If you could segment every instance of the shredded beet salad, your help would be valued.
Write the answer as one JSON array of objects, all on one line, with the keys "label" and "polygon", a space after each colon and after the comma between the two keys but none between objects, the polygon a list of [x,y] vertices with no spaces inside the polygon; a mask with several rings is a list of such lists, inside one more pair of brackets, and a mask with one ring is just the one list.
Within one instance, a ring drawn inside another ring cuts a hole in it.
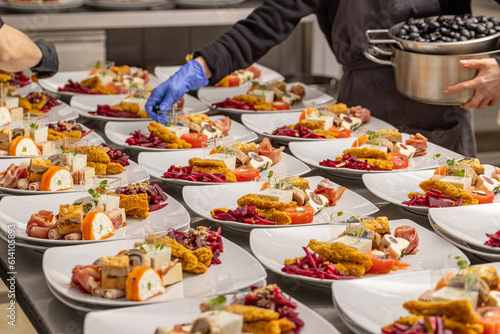
[{"label": "shredded beet salad", "polygon": [[486,233],[486,235],[489,239],[484,243],[484,245],[494,247],[500,247],[500,231],[495,232],[497,233],[491,234]]},{"label": "shredded beet salad", "polygon": [[294,137],[304,138],[319,139],[325,139],[325,136],[322,136],[318,135],[313,131],[306,127],[301,124],[296,131],[287,126],[283,126],[275,130],[270,134],[275,135]]},{"label": "shredded beet salad", "polygon": [[226,212],[222,210],[216,209],[213,213],[213,217],[218,220],[238,222],[242,223],[258,225],[277,225],[277,223],[273,221],[265,220],[266,216],[258,214],[255,206],[242,206],[244,207],[239,207],[234,210],[229,210]]},{"label": "shredded beet salad", "polygon": [[151,132],[149,136],[144,135],[139,129],[129,134],[133,136],[129,138],[126,141],[127,144],[133,146],[138,146],[145,147],[162,149],[166,149],[171,148],[164,143],[161,139],[154,134],[154,131]]},{"label": "shredded beet salad", "polygon": [[407,333],[416,334],[423,334],[427,333],[440,334],[459,334],[451,330],[445,328],[445,324],[444,319],[438,316],[430,316],[425,319],[420,319],[415,325],[409,326],[397,323],[394,323],[392,329],[387,329],[383,328],[382,331],[383,334],[403,334]]},{"label": "shredded beet salad", "polygon": [[445,207],[462,206],[462,198],[460,198],[454,203],[449,196],[443,195],[439,190],[431,189],[423,196],[416,194],[409,200],[401,203],[410,206],[428,207],[437,208]]},{"label": "shredded beet salad", "polygon": [[193,251],[199,248],[204,247],[208,248],[212,251],[213,255],[212,259],[211,264],[221,264],[219,257],[222,252],[224,252],[223,243],[221,235],[221,228],[219,227],[217,231],[212,231],[210,227],[199,226],[195,229],[191,228],[186,232],[181,232],[170,230],[167,234],[170,238],[175,239],[179,244],[183,245]]},{"label": "shredded beet salad", "polygon": [[193,170],[193,166],[177,167],[173,165],[163,174],[162,178],[171,179],[176,179],[188,181],[199,182],[225,183],[226,183],[226,175],[219,173],[205,173],[197,172]]},{"label": "shredded beet salad", "polygon": [[383,169],[375,167],[369,164],[365,161],[358,160],[357,157],[349,155],[344,155],[341,160],[333,160],[327,159],[319,163],[320,166],[335,168],[345,168],[361,170],[372,171],[377,171],[390,170],[388,169]]},{"label": "shredded beet salad", "polygon": [[149,212],[153,212],[159,210],[168,205],[168,203],[164,203],[168,198],[167,196],[159,186],[158,184],[148,185],[147,188],[141,186],[137,188],[131,189],[129,186],[125,187],[118,187],[114,192],[119,195],[121,194],[128,195],[134,195],[142,193],[146,193],[148,196],[149,208]]}]

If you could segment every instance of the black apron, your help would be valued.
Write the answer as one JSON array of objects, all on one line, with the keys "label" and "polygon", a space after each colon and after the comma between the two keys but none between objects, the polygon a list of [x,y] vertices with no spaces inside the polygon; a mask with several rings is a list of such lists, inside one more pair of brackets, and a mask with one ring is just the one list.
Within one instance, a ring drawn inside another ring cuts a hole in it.
[{"label": "black apron", "polygon": [[376,64],[364,57],[362,52],[368,45],[364,32],[369,29],[386,29],[411,17],[424,17],[442,14],[439,0],[341,0],[339,5],[332,28],[332,40],[333,50],[339,63],[343,65],[344,73],[340,83],[339,100],[348,105],[361,105],[371,110],[373,116],[380,118],[396,126],[400,131],[414,134],[418,132],[427,137],[429,141],[470,157],[476,156],[476,148],[471,111],[462,109],[458,106],[440,106],[421,103],[403,96],[397,92],[394,75],[392,67]]}]

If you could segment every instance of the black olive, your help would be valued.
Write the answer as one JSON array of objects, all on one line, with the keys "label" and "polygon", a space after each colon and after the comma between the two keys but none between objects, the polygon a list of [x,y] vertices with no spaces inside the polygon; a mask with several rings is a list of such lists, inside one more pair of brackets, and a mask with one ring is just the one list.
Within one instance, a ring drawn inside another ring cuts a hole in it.
[{"label": "black olive", "polygon": [[402,29],[404,29],[408,31],[409,29],[409,25],[408,24],[404,24],[402,27]]},{"label": "black olive", "polygon": [[487,29],[491,29],[494,28],[495,25],[490,21],[486,22],[486,27]]},{"label": "black olive", "polygon": [[441,28],[440,32],[442,36],[449,36],[450,33],[449,29],[445,28]]},{"label": "black olive", "polygon": [[474,30],[479,26],[475,23],[474,23],[470,22],[472,23],[467,23],[465,24],[465,28],[467,28],[469,30]]},{"label": "black olive", "polygon": [[453,38],[452,37],[451,42],[456,42],[459,40],[455,38]]},{"label": "black olive", "polygon": [[490,19],[490,23],[491,22],[496,26],[498,26],[500,23],[497,17],[491,17]]},{"label": "black olive", "polygon": [[401,37],[409,34],[408,33],[405,29],[400,29],[398,32],[398,36]]},{"label": "black olive", "polygon": [[452,24],[451,27],[452,30],[458,31],[460,28],[458,24]]},{"label": "black olive", "polygon": [[463,36],[460,36],[459,40],[462,41],[466,41],[469,39],[467,37],[462,35]]},{"label": "black olive", "polygon": [[418,27],[414,25],[410,25],[409,28],[409,32],[412,33],[418,33],[419,31]]},{"label": "black olive", "polygon": [[475,37],[479,38],[486,37],[486,35],[484,34],[479,34]]},{"label": "black olive", "polygon": [[415,19],[412,17],[410,17],[407,21],[408,24],[411,25],[415,24]]},{"label": "black olive", "polygon": [[439,16],[437,19],[437,21],[441,23],[441,22],[446,21],[446,18],[442,16]]},{"label": "black olive", "polygon": [[487,30],[486,34],[488,35],[492,35],[496,33],[497,31],[494,29],[491,29]]},{"label": "black olive", "polygon": [[418,42],[428,42],[428,40],[424,38],[420,37],[419,37],[415,40]]},{"label": "black olive", "polygon": [[470,39],[474,39],[476,36],[476,35],[475,31],[469,31],[470,35],[469,37]]},{"label": "black olive", "polygon": [[413,40],[417,40],[415,39],[420,38],[420,34],[415,32],[413,32],[408,35],[409,39]]},{"label": "black olive", "polygon": [[433,30],[435,30],[439,28],[440,28],[440,24],[436,21],[432,20],[428,22],[428,27]]},{"label": "black olive", "polygon": [[442,36],[441,39],[442,41],[447,42],[451,42],[452,40],[450,37],[446,36]]},{"label": "black olive", "polygon": [[465,29],[462,29],[460,32],[461,35],[467,38],[470,38],[470,35],[469,30]]},{"label": "black olive", "polygon": [[485,23],[489,21],[488,18],[487,18],[484,16],[478,16],[478,20]]},{"label": "black olive", "polygon": [[495,26],[495,30],[498,31],[500,31],[500,26]]},{"label": "black olive", "polygon": [[478,24],[476,30],[477,33],[480,34],[484,34],[486,31],[487,30],[486,27],[480,24]]}]

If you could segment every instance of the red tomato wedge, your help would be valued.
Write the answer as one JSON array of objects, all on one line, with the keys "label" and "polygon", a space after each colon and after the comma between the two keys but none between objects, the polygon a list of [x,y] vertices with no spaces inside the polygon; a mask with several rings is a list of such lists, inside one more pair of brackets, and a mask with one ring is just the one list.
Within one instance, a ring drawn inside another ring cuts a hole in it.
[{"label": "red tomato wedge", "polygon": [[237,168],[237,169],[232,171],[235,176],[236,176],[237,180],[237,182],[244,182],[253,181],[258,177],[259,177],[260,173],[258,168],[242,167]]},{"label": "red tomato wedge", "polygon": [[493,203],[495,194],[491,191],[483,187],[476,187],[474,188],[466,190],[471,194],[471,196],[477,199],[478,200],[478,204],[482,204]]},{"label": "red tomato wedge", "polygon": [[191,145],[192,148],[202,148],[203,144],[203,143],[208,141],[208,137],[204,134],[200,133],[189,133],[188,134],[184,134],[180,137]]},{"label": "red tomato wedge", "polygon": [[400,153],[396,153],[392,152],[394,153],[389,153],[390,157],[391,155],[390,161],[393,162],[393,169],[403,169],[408,167],[409,165],[408,157],[405,155]]},{"label": "red tomato wedge", "polygon": [[390,257],[387,253],[383,256],[374,255],[372,252],[370,255],[372,263],[372,265],[370,269],[367,273],[376,274],[385,274],[390,273],[395,263],[395,259]]},{"label": "red tomato wedge", "polygon": [[286,102],[282,101],[276,101],[271,104],[276,110],[289,110],[290,108],[290,104]]},{"label": "red tomato wedge", "polygon": [[291,224],[308,224],[312,222],[314,217],[314,211],[312,208],[303,206],[294,206],[296,207],[289,208],[285,210],[285,214],[287,214],[291,219]]},{"label": "red tomato wedge", "polygon": [[483,334],[496,334],[500,333],[500,309],[495,307],[483,307],[476,309],[480,316],[480,318],[477,323],[483,326]]}]

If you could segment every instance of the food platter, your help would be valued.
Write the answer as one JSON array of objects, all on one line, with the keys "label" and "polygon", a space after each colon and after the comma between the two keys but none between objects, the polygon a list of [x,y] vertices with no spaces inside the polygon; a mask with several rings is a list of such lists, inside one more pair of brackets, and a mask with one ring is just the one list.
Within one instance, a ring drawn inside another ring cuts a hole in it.
[{"label": "food platter", "polygon": [[[287,274],[281,271],[285,259],[291,259],[304,255],[302,247],[306,247],[311,239],[327,242],[344,230],[345,226],[335,226],[323,225],[321,226],[305,226],[294,228],[272,229],[254,229],[250,235],[250,245],[253,253],[262,264],[270,270],[289,279],[294,279],[316,285],[329,286],[335,281],[334,285],[340,281]],[[465,257],[459,250],[430,231],[407,219],[390,220],[391,231],[399,226],[409,225],[415,228],[419,236],[419,246],[420,250],[417,254],[405,256],[401,261],[412,264],[407,270],[401,270],[384,275],[366,274],[360,280],[367,280],[374,277],[386,278],[398,276],[410,272],[433,269],[447,260],[449,254],[458,254]]]},{"label": "food platter", "polygon": [[[344,320],[351,330],[358,334],[376,334],[381,333],[381,328],[392,323],[400,317],[410,314],[403,307],[404,303],[411,300],[417,300],[419,296],[427,290],[432,288],[436,283],[433,279],[430,269],[425,271],[415,272],[392,276],[372,278],[368,280],[362,280],[340,281],[332,285],[332,292],[334,304]],[[500,270],[500,263],[490,263],[498,270]],[[376,304],[381,307],[372,307]]]},{"label": "food platter", "polygon": [[[107,122],[104,131],[107,138],[113,143],[122,147],[126,147],[138,151],[160,152],[165,151],[171,152],[184,150],[182,149],[161,149],[138,146],[134,146],[126,144],[126,140],[132,136],[129,134],[139,129],[145,136],[149,135],[148,125],[150,124],[150,121],[139,121],[135,122],[129,122],[125,123],[121,122]],[[258,136],[238,122],[232,121],[228,136],[222,138],[231,142],[250,142],[258,139]],[[214,121],[224,116],[209,116],[210,120]],[[183,149],[190,151],[194,149]]]},{"label": "food platter", "polygon": [[222,294],[240,290],[262,281],[266,278],[266,272],[259,262],[243,249],[223,237],[224,251],[220,256],[221,264],[210,266],[206,273],[198,275],[184,273],[184,278],[182,282],[167,288],[166,293],[141,302],[128,301],[124,298],[112,300],[82,293],[76,288],[70,287],[72,269],[78,264],[87,263],[92,263],[101,256],[117,254],[121,250],[133,247],[134,243],[145,239],[130,239],[91,244],[52,248],[45,252],[42,265],[44,275],[48,285],[60,295],[73,301],[94,305],[109,307],[118,307],[158,303],[193,297],[198,297]]},{"label": "food platter", "polygon": [[[78,118],[78,113],[72,108],[67,104],[61,101],[60,100],[61,104],[53,107],[46,113],[45,113],[43,118],[37,120],[37,125],[42,125],[50,123],[54,123],[60,121],[65,121],[74,120]],[[29,125],[29,122],[26,120],[20,120],[18,121],[14,121],[11,123],[1,127],[9,128],[24,127]]]},{"label": "food platter", "polygon": [[66,246],[81,244],[86,244],[96,242],[105,242],[124,239],[144,238],[147,234],[165,232],[169,229],[182,230],[190,226],[190,216],[186,209],[177,201],[169,196],[166,202],[168,205],[157,211],[151,212],[149,217],[145,219],[135,219],[127,216],[127,226],[116,230],[116,235],[104,240],[58,240],[42,239],[31,237],[26,234],[26,227],[31,215],[36,213],[41,210],[46,210],[58,213],[60,204],[69,204],[78,199],[89,195],[84,192],[75,192],[67,194],[36,195],[28,197],[5,196],[0,203],[0,228],[2,232],[7,233],[8,225],[15,225],[16,238],[26,243],[38,245],[43,247]]},{"label": "food platter", "polygon": [[[149,179],[149,175],[146,170],[136,163],[130,160],[130,165],[126,166],[124,172],[120,174],[108,175],[110,177],[109,182],[115,181],[118,176],[121,180],[121,186],[142,181]],[[62,192],[56,191],[36,191],[24,190],[0,187],[0,191],[6,194],[17,195],[30,195],[53,194],[59,194]],[[23,161],[30,161],[30,158],[17,158],[13,159],[4,159],[0,160],[0,171],[4,171],[12,164],[19,165]],[[75,192],[82,193],[82,192],[86,193],[89,188],[94,186],[92,181],[84,185],[75,184],[73,189],[65,191],[65,193]]]},{"label": "food platter", "polygon": [[[215,103],[221,102],[229,98],[239,95],[245,95],[248,89],[248,86],[241,86],[239,87],[205,87],[198,90],[198,98],[208,106],[212,106]],[[308,103],[324,104],[328,102],[332,102],[334,98],[320,91],[299,82],[294,82],[292,83],[287,83],[287,91],[294,85],[302,85],[305,89],[305,96],[302,102],[299,102],[294,105],[286,112],[302,111]],[[246,114],[253,114],[276,113],[276,111],[262,111],[244,110],[228,108],[219,108],[218,110],[231,114],[237,115]]]},{"label": "food platter", "polygon": [[[147,152],[141,152],[138,157],[138,163],[153,177],[158,178],[169,184],[180,186],[191,185],[222,185],[225,183],[220,183],[208,182],[206,183],[190,181],[178,179],[166,179],[161,177],[168,169],[171,165],[180,166],[187,166],[190,158],[196,157],[200,157],[203,155],[202,150],[191,151],[183,150],[184,151],[172,152],[163,152],[159,153]],[[279,175],[302,175],[310,171],[309,167],[292,156],[282,152],[282,160],[268,169],[260,173],[261,177],[265,177],[270,169],[271,170]]]},{"label": "food platter", "polygon": [[[255,228],[267,228],[278,229],[290,227],[295,228],[298,226],[276,225],[272,226],[247,224],[237,222],[217,220],[211,217],[210,211],[216,208],[226,208],[233,209],[237,207],[237,199],[247,194],[256,192],[256,190],[260,189],[263,182],[246,182],[242,183],[238,183],[218,185],[210,185],[202,187],[194,186],[184,186],[182,195],[187,206],[197,214],[224,227],[244,232],[248,232]],[[369,215],[378,211],[377,207],[361,196],[347,189],[342,196],[335,207],[329,207],[316,214],[313,221],[309,226],[320,224],[327,224],[330,220],[330,215],[334,212],[342,210],[352,212],[357,215]],[[310,188],[313,189],[325,178],[317,176],[304,178],[310,182]],[[339,185],[334,184],[336,188]]]},{"label": "food platter", "polygon": [[[318,165],[322,161],[328,159],[334,160],[335,158],[343,155],[342,151],[351,147],[356,138],[343,138],[332,141],[310,142],[294,142],[290,143],[289,147],[292,154],[304,162],[312,166],[320,168],[331,174],[344,177],[359,178],[364,174],[388,174],[387,178],[390,179],[395,170],[389,171],[369,171],[344,168],[335,168]],[[428,143],[427,155],[414,157],[409,160],[409,167],[399,171],[404,172],[411,172],[438,167],[438,160],[432,158],[434,155],[440,153],[451,158],[462,158],[464,157],[454,152],[432,143]],[[409,135],[402,133],[403,142],[410,137]]]},{"label": "food platter", "polygon": [[11,2],[3,0],[1,6],[2,7],[11,10],[22,12],[26,12],[30,13],[37,12],[57,12],[63,10],[75,8],[82,6],[85,0],[60,0],[57,2],[49,2],[37,3],[22,1],[17,1]]},{"label": "food platter", "polygon": [[[279,112],[262,114],[260,112],[252,114],[245,114],[241,116],[241,121],[246,127],[260,135],[269,137],[271,139],[280,142],[289,142],[296,141],[313,142],[331,140],[338,140],[336,139],[318,139],[272,135],[271,133],[278,128],[287,125],[298,123],[301,112],[277,113]],[[371,130],[387,129],[396,130],[395,127],[373,116],[368,123],[362,126],[364,128],[368,128]],[[356,136],[356,131],[351,135]]]},{"label": "food platter", "polygon": [[[134,307],[110,310],[98,311],[91,312],[86,315],[84,323],[84,334],[107,334],[111,331],[117,331],[122,334],[149,333],[154,333],[158,326],[172,328],[175,324],[192,322],[193,318],[200,315],[199,304],[207,299],[187,299],[174,303],[166,303]],[[318,314],[303,304],[292,298],[292,299],[298,306],[296,310],[306,325],[301,329],[301,334],[341,334],[337,329]],[[228,305],[233,298],[232,294],[226,296]]]},{"label": "food platter", "polygon": [[[435,171],[433,170],[425,170],[423,171],[384,173],[365,174],[362,178],[365,185],[371,192],[380,198],[391,203],[404,208],[412,212],[425,215],[430,211],[428,207],[407,206],[401,202],[408,200],[408,194],[415,191],[422,191],[419,187],[420,182],[430,179]],[[490,175],[494,167],[490,165],[485,165],[485,175]],[[496,194],[494,202],[500,203],[500,194]]]},{"label": "food platter", "polygon": [[146,0],[124,1],[111,1],[101,0],[103,1],[97,0],[86,0],[85,4],[89,6],[102,9],[117,10],[131,10],[135,9],[138,10],[143,9],[147,9],[154,6],[159,6],[168,3],[168,0]]},{"label": "food platter", "polygon": [[[260,83],[265,83],[274,81],[279,80],[284,80],[284,77],[279,73],[265,66],[256,63],[252,65],[262,72],[259,80]],[[154,68],[154,72],[158,79],[165,81],[179,70],[181,66],[158,66]],[[248,86],[252,84],[250,82],[243,86]]]},{"label": "food platter", "polygon": [[[98,105],[110,105],[110,106],[118,104],[123,101],[123,97],[114,95],[88,95],[80,94],[72,97],[70,104],[80,116],[100,121],[111,121],[134,122],[148,119],[136,118],[127,118],[111,117],[95,115],[89,113],[96,111]],[[185,95],[184,109],[197,114],[209,112],[209,108],[194,97],[189,95]]]}]

